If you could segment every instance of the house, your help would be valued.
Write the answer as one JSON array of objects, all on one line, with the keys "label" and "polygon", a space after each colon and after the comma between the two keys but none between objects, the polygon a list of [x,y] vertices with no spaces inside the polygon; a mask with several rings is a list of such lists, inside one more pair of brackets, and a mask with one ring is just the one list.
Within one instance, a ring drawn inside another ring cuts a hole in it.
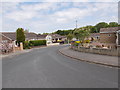
[{"label": "house", "polygon": [[[112,27],[108,28],[101,28],[100,31],[100,42],[102,45],[103,46],[110,48],[116,48],[118,44],[120,45],[120,38],[119,40],[120,33],[119,35],[120,29],[120,27]],[[119,43],[118,43],[118,42],[119,42]]]},{"label": "house", "polygon": [[91,33],[89,37],[90,40],[93,41],[99,41],[100,39],[100,33]]},{"label": "house", "polygon": [[0,38],[1,36],[0,42],[3,43],[12,43],[12,39],[8,37],[7,37],[4,35],[0,33]]},{"label": "house", "polygon": [[[13,41],[16,41],[16,32],[2,32],[1,34],[10,39]],[[25,33],[25,37],[27,37],[24,39],[29,40],[36,40],[37,38],[37,34],[35,33],[29,32],[31,33]]]},{"label": "house", "polygon": [[46,37],[46,43],[48,44],[52,44],[53,42],[52,43],[52,38],[51,34],[48,34]]},{"label": "house", "polygon": [[13,43],[12,39],[11,39],[8,37],[7,37],[4,35],[0,33],[0,54],[7,53],[8,52],[12,52],[13,50],[13,46],[12,41]]},{"label": "house", "polygon": [[[47,40],[48,43],[56,43],[60,40],[65,41],[67,38],[65,36],[57,35],[59,34],[54,34],[42,35],[31,32],[27,32],[29,33],[25,33],[25,37],[27,37],[24,39],[29,41],[30,40]],[[10,42],[11,41],[12,43],[12,40],[15,44],[16,40],[16,32],[2,32],[1,35],[3,36],[5,36],[3,37],[7,39],[5,40]],[[3,42],[3,39],[2,40]]]},{"label": "house", "polygon": [[59,41],[59,40],[63,41],[67,40],[66,36],[62,36],[58,34],[50,34],[52,38],[52,42],[55,43]]},{"label": "house", "polygon": [[43,35],[38,34],[37,36],[37,40],[46,40],[47,34]]},{"label": "house", "polygon": [[62,36],[58,34],[49,34],[46,36],[46,40],[48,44],[57,43],[60,41],[64,41],[63,42],[68,39],[65,37],[67,36]]}]

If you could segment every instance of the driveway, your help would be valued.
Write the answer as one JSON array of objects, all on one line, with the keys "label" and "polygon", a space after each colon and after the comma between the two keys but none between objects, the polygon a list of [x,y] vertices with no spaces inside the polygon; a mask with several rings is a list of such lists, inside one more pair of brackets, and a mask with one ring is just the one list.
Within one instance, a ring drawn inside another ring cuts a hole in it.
[{"label": "driveway", "polygon": [[118,69],[101,66],[94,64],[89,64],[89,63],[76,60],[73,59],[62,55],[58,52],[58,49],[65,47],[67,47],[62,45],[60,46],[55,46],[37,49],[33,50],[29,52],[14,56],[2,58],[2,70],[3,88],[117,88],[118,86]]}]

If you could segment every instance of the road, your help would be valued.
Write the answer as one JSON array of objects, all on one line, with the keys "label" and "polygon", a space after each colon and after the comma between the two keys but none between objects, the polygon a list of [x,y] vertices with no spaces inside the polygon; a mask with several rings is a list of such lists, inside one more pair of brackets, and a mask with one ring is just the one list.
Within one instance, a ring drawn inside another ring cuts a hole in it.
[{"label": "road", "polygon": [[2,71],[3,69],[2,76],[3,81],[2,83],[3,88],[117,88],[118,86],[118,70],[115,68],[111,68],[85,62],[83,62],[61,55],[57,50],[66,46],[53,46],[51,47],[36,49],[32,50],[31,52],[18,55],[9,57],[3,58],[2,63]]}]

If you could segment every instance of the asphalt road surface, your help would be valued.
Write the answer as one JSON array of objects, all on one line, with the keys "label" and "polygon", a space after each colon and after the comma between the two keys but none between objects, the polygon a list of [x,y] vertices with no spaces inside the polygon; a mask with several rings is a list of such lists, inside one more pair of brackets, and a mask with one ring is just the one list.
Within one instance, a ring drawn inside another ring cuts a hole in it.
[{"label": "asphalt road surface", "polygon": [[14,56],[15,57],[11,56],[6,58],[3,58],[2,63],[2,77],[3,81],[2,84],[3,88],[117,88],[118,86],[118,70],[115,68],[111,68],[85,62],[83,62],[61,55],[57,50],[66,46],[53,46],[51,47],[43,48],[32,50],[31,52],[18,55]]}]

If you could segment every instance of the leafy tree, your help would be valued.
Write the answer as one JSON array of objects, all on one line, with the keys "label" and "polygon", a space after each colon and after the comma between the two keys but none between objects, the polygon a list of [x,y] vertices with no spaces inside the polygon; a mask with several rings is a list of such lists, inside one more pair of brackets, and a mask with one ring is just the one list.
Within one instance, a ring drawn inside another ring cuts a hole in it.
[{"label": "leafy tree", "polygon": [[20,46],[20,42],[24,42],[25,40],[24,29],[22,28],[18,28],[16,31],[16,39],[19,46]]},{"label": "leafy tree", "polygon": [[118,23],[116,22],[110,22],[109,25],[109,27],[117,27],[118,25]]},{"label": "leafy tree", "polygon": [[25,29],[27,30],[24,30],[24,33],[29,33],[29,30]]},{"label": "leafy tree", "polygon": [[84,30],[81,28],[77,28],[79,29],[75,29],[74,34],[74,35],[76,38],[77,39],[81,41],[81,46],[83,44],[84,40],[88,35],[89,37],[89,33],[90,34],[88,30]]},{"label": "leafy tree", "polygon": [[41,35],[48,35],[50,33],[44,33]]},{"label": "leafy tree", "polygon": [[69,41],[73,39],[73,35],[69,33],[67,36],[68,42],[69,44]]},{"label": "leafy tree", "polygon": [[56,30],[58,31],[54,32],[55,34],[64,35],[68,35],[68,34],[73,32],[73,30]]},{"label": "leafy tree", "polygon": [[95,26],[91,26],[93,27],[90,29],[90,33],[98,33],[98,31],[96,27]]},{"label": "leafy tree", "polygon": [[107,28],[108,26],[108,24],[104,22],[101,22],[97,24],[96,23],[95,28],[98,30],[95,32],[99,33],[101,28]]}]

